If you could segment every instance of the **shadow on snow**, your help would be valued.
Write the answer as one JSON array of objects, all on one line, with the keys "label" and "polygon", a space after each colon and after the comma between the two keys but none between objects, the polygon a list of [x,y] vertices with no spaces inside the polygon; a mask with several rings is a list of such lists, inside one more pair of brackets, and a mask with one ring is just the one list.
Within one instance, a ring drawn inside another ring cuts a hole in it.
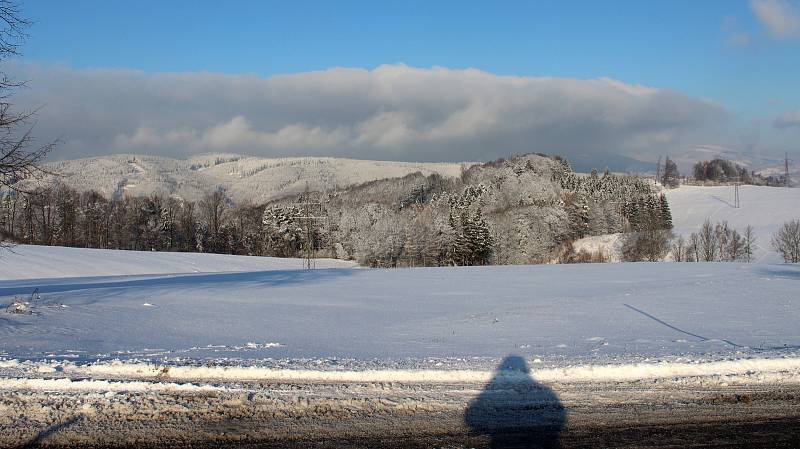
[{"label": "shadow on snow", "polygon": [[755,270],[759,275],[793,280],[800,280],[800,265],[796,264],[788,264],[778,265],[759,266]]},{"label": "shadow on snow", "polygon": [[[209,273],[204,274],[152,275],[118,276],[83,278],[77,278],[66,284],[64,279],[44,279],[0,282],[0,297],[19,295],[30,295],[33,289],[38,288],[39,293],[55,293],[81,290],[180,287],[190,287],[197,288],[205,285],[222,286],[226,284],[239,284],[246,287],[277,287],[295,284],[319,282],[355,274],[358,270],[347,268],[335,269],[298,270],[275,270],[255,272]],[[3,284],[10,285],[2,288]]]},{"label": "shadow on snow", "polygon": [[533,379],[524,359],[518,356],[508,356],[498,366],[493,377],[476,399],[471,402],[465,413],[465,423],[474,435],[489,436],[489,448],[560,448],[560,434],[566,420],[566,412],[556,393]]}]

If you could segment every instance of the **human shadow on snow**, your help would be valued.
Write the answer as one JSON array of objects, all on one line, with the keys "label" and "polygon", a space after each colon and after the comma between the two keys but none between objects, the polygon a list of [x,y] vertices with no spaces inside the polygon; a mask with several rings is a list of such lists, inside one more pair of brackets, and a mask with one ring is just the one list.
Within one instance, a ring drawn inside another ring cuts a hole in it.
[{"label": "human shadow on snow", "polygon": [[554,391],[534,380],[524,359],[518,356],[513,355],[505,358],[498,366],[492,379],[485,386],[479,396],[471,402],[465,413],[464,419],[472,434],[489,436],[489,448],[560,448],[560,435],[566,421],[566,412],[560,400]]},{"label": "human shadow on snow", "polygon": [[22,449],[35,448],[43,446],[47,439],[51,436],[75,424],[80,418],[79,416],[75,416],[63,422],[56,422],[40,432],[27,443],[21,447]]},{"label": "human shadow on snow", "polygon": [[115,276],[77,279],[67,282],[63,279],[44,279],[9,282],[10,286],[0,288],[0,297],[19,295],[29,295],[34,288],[38,288],[39,293],[53,293],[82,290],[178,287],[187,287],[220,286],[231,283],[246,287],[277,287],[295,284],[308,284],[356,274],[359,270],[347,268],[300,270],[276,270],[253,272],[210,273],[158,275]]}]

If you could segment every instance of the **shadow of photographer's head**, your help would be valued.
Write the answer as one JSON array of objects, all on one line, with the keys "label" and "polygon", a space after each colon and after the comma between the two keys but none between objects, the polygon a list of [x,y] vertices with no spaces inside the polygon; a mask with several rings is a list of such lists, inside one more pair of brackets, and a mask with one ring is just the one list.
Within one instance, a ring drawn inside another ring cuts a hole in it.
[{"label": "shadow of photographer's head", "polygon": [[527,363],[522,357],[512,355],[505,358],[497,367],[493,377],[484,387],[482,391],[470,404],[465,414],[465,421],[473,434],[488,436],[490,448],[559,448],[560,433],[566,421],[566,413],[557,395],[549,388],[536,382],[531,376]]}]

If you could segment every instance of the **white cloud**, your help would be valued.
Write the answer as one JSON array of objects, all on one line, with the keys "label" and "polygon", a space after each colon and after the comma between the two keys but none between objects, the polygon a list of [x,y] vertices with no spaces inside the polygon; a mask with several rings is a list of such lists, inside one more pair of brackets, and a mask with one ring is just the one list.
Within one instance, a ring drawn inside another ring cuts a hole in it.
[{"label": "white cloud", "polygon": [[800,128],[800,109],[795,111],[789,111],[783,114],[776,119],[773,124],[777,128],[781,129],[796,128]]},{"label": "white cloud", "polygon": [[723,19],[722,27],[721,28],[725,38],[725,42],[728,46],[740,48],[750,47],[752,40],[750,33],[742,30],[736,17],[728,16]]},{"label": "white cloud", "polygon": [[796,4],[786,0],[750,0],[750,6],[756,17],[767,29],[770,34],[776,38],[787,38],[800,37],[800,10]]},{"label": "white cloud", "polygon": [[204,130],[185,128],[160,132],[150,127],[142,126],[129,135],[124,133],[118,134],[114,139],[114,147],[128,151],[142,149],[150,150],[177,146],[194,148],[201,151],[215,151],[248,148],[272,148],[280,150],[315,148],[334,148],[347,142],[347,133],[343,129],[325,130],[318,127],[310,128],[301,123],[287,125],[275,132],[263,132],[254,130],[244,116],[237,116],[229,121],[216,125]]},{"label": "white cloud", "polygon": [[324,155],[378,159],[429,160],[484,160],[525,152],[555,153],[605,160],[610,154],[643,157],[675,148],[709,142],[728,117],[722,107],[709,101],[658,88],[634,85],[606,78],[587,80],[561,78],[500,76],[476,70],[422,69],[399,65],[385,65],[372,70],[342,68],[265,78],[204,73],[156,74],[119,70],[78,70],[62,67],[19,65],[12,71],[20,79],[30,79],[29,87],[13,99],[21,107],[46,106],[39,115],[37,132],[44,138],[60,135],[66,143],[55,154],[62,158],[117,152],[143,152],[151,154],[183,155],[214,151],[237,152],[263,156]]}]

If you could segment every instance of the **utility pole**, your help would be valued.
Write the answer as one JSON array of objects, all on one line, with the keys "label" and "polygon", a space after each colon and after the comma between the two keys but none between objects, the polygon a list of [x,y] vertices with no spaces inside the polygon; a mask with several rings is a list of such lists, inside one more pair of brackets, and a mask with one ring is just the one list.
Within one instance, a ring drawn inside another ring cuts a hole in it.
[{"label": "utility pole", "polygon": [[317,221],[326,219],[321,214],[322,204],[318,201],[313,201],[307,187],[301,198],[299,205],[302,214],[299,218],[303,227],[305,235],[304,262],[304,269],[315,269],[314,246],[314,238],[316,233]]},{"label": "utility pole", "polygon": [[739,208],[740,206],[739,193],[739,181],[737,177],[737,181],[734,184],[734,198],[735,208]]},{"label": "utility pole", "polygon": [[661,181],[661,163],[662,157],[660,154],[658,160],[657,165],[656,180],[656,183],[660,183]]},{"label": "utility pole", "polygon": [[785,155],[785,187],[790,187],[789,172],[789,167],[788,152],[786,152]]}]

